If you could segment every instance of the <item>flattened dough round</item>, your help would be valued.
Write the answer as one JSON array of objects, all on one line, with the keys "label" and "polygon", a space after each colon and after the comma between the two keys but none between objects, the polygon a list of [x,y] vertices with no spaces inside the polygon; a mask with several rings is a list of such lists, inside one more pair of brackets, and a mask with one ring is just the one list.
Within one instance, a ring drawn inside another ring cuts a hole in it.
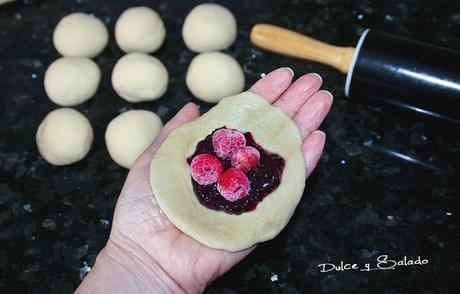
[{"label": "flattened dough round", "polygon": [[159,59],[144,53],[129,53],[120,58],[115,65],[112,74],[112,85],[117,94],[129,102],[135,102],[150,101],[158,99],[166,92],[169,80],[169,76],[166,69]]},{"label": "flattened dough round", "polygon": [[243,90],[245,83],[245,79],[243,71],[240,65],[234,58],[227,54],[219,52],[207,52],[198,55],[192,60],[188,68],[186,76],[186,85],[195,97],[206,102],[215,103],[226,97],[239,93]]},{"label": "flattened dough round", "polygon": [[102,52],[107,45],[109,36],[107,28],[101,20],[91,15],[79,12],[74,12],[62,18],[57,25],[53,34],[53,42],[56,49],[61,55],[68,57],[85,57],[92,58]]},{"label": "flattened dough round", "polygon": [[156,114],[150,111],[142,110],[131,110],[123,113],[114,118],[109,124],[106,130],[105,135],[106,146],[111,157],[117,164],[128,169],[132,167],[137,158],[141,155],[159,133],[162,127],[162,121]]},{"label": "flattened dough round", "polygon": [[[306,170],[301,149],[301,137],[296,124],[278,108],[271,106],[266,100],[252,93],[245,92],[238,95],[224,99],[216,106],[199,118],[172,131],[156,153],[150,165],[150,179],[153,192],[162,210],[174,225],[206,246],[231,251],[239,251],[250,247],[255,244],[275,237],[286,225],[293,213],[303,193],[305,182]],[[200,204],[193,190],[189,168],[186,160],[195,150],[197,143],[218,128],[225,126],[243,132],[251,132],[255,141],[267,150],[278,154],[285,159],[285,165],[280,186],[260,202],[255,210],[237,215],[211,210]]]},{"label": "flattened dough round", "polygon": [[165,38],[166,31],[162,20],[158,13],[152,9],[147,7],[131,7],[124,11],[120,16],[115,25],[115,38],[118,45],[125,53],[134,52],[152,53],[159,49]]},{"label": "flattened dough round", "polygon": [[93,130],[87,118],[79,112],[70,108],[60,108],[48,113],[41,123],[36,134],[36,141],[40,155],[48,162],[58,166],[70,164],[78,161],[84,158],[89,151],[93,140]]},{"label": "flattened dough round", "polygon": [[182,31],[182,36],[187,47],[194,52],[201,52],[216,51],[226,49],[235,41],[237,34],[237,23],[235,18],[231,11],[222,5],[211,3],[206,3],[198,5],[192,9],[185,19]]},{"label": "flattened dough round", "polygon": [[45,74],[44,84],[45,90],[49,98],[55,103],[62,106],[74,106],[82,103],[88,100],[96,93],[100,82],[101,72],[97,64],[93,61],[87,58],[67,57],[62,57],[53,62],[48,68]]}]

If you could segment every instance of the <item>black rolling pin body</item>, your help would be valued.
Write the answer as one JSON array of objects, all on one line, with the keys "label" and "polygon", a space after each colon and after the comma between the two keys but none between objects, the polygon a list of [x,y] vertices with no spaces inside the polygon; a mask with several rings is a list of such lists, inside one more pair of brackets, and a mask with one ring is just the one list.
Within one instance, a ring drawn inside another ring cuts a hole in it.
[{"label": "black rolling pin body", "polygon": [[460,124],[460,53],[455,51],[379,32],[366,30],[358,43],[348,75],[345,91],[347,96],[363,100],[371,100],[390,104],[431,116],[445,119],[452,122]]}]

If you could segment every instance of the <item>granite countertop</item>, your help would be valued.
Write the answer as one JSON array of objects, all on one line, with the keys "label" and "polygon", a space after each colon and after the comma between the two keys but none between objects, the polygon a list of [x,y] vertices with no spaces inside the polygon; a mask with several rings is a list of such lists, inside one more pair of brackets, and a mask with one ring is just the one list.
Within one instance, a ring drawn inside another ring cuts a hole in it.
[{"label": "granite countertop", "polygon": [[[238,19],[239,29],[237,42],[227,51],[243,65],[248,86],[270,70],[283,66],[291,66],[297,75],[313,71],[323,75],[325,88],[335,94],[334,108],[322,127],[328,136],[325,152],[315,173],[308,181],[304,196],[288,226],[276,239],[261,245],[247,259],[209,286],[208,293],[305,293],[455,293],[460,266],[459,181],[460,145],[459,128],[435,124],[404,113],[390,111],[385,107],[357,104],[345,98],[343,92],[345,77],[330,67],[264,52],[249,45],[247,32],[254,23],[265,22],[284,26],[334,44],[353,46],[366,27],[460,50],[460,5],[458,1],[404,0],[374,1],[308,0],[254,1],[218,1],[231,9]],[[108,238],[114,206],[127,171],[111,161],[104,144],[104,130],[109,121],[119,113],[132,108],[153,110],[166,122],[188,101],[198,102],[204,112],[211,107],[192,98],[184,83],[186,67],[195,54],[185,48],[180,36],[182,20],[197,1],[91,1],[87,0],[65,1],[24,0],[0,7],[0,293],[67,293],[75,290]],[[95,130],[94,146],[86,159],[72,166],[54,167],[46,163],[38,154],[34,139],[37,126],[46,114],[57,107],[47,98],[43,88],[43,78],[46,67],[59,56],[52,46],[52,31],[59,19],[71,11],[83,11],[95,14],[107,24],[111,33],[110,45],[96,60],[102,70],[102,83],[95,97],[77,108],[89,118]],[[115,19],[126,8],[141,4],[155,8],[163,18],[168,32],[164,46],[155,54],[168,68],[172,80],[164,98],[151,103],[131,104],[117,97],[110,84],[112,66],[122,54],[112,38]],[[393,270],[365,271],[350,270],[321,272],[319,265],[325,263],[370,263],[375,266],[377,256],[388,255],[390,259],[428,259],[428,265],[400,266]]]}]

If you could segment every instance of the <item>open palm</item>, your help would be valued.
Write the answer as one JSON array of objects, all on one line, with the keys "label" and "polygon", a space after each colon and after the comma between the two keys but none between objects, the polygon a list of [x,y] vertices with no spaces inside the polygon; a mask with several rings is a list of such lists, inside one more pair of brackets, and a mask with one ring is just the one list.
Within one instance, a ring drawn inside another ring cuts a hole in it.
[{"label": "open palm", "polygon": [[[200,292],[213,280],[224,273],[252,251],[255,247],[234,253],[210,248],[203,245],[179,230],[170,222],[160,209],[150,186],[149,175],[149,168],[152,157],[171,130],[197,118],[200,114],[195,104],[189,103],[180,110],[178,114],[165,125],[161,132],[152,144],[139,158],[130,171],[119,198],[116,206],[111,234],[108,245],[127,252],[136,260],[146,267],[155,267],[173,283],[185,292]],[[327,114],[332,104],[332,95],[326,91],[318,91],[322,82],[320,77],[315,74],[308,74],[301,77],[292,83],[293,75],[292,71],[286,68],[281,68],[269,73],[248,90],[261,96],[274,105],[281,108],[285,113],[295,121],[301,133],[303,140],[303,149],[308,175],[312,172],[322,152],[325,141],[325,135],[317,129]]]}]

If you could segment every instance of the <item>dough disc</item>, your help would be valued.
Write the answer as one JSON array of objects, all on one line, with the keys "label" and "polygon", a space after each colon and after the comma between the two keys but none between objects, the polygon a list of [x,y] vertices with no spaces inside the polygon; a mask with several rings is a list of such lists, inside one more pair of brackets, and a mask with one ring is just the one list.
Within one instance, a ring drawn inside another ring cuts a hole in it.
[{"label": "dough disc", "polygon": [[[238,95],[226,98],[201,117],[172,131],[156,153],[150,165],[150,179],[153,192],[162,210],[175,226],[201,243],[212,248],[236,251],[248,248],[257,243],[274,238],[287,224],[303,194],[306,172],[301,146],[302,142],[299,131],[295,123],[278,108],[272,106],[264,99],[252,93],[245,92]],[[193,190],[189,168],[186,160],[195,150],[197,142],[202,140],[214,130],[224,126],[244,132],[251,132],[255,141],[268,151],[276,153],[286,160],[281,182],[277,189],[261,201],[255,210],[237,215],[211,210],[200,204]]]}]

